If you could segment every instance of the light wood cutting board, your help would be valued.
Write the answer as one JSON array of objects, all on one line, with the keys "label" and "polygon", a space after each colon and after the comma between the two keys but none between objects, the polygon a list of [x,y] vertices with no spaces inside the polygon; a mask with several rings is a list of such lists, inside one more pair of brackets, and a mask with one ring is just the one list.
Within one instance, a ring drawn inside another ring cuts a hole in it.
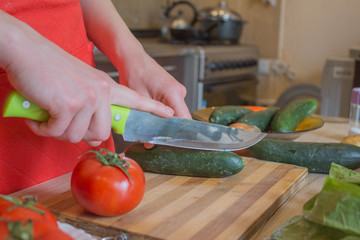
[{"label": "light wood cutting board", "polygon": [[221,239],[247,239],[256,232],[288,197],[295,192],[300,184],[307,174],[307,169],[291,165],[281,164],[262,161],[250,158],[245,158],[246,166],[241,172],[233,176],[225,178],[200,178],[164,175],[146,173],[146,191],[143,199],[139,206],[129,213],[118,217],[99,217],[86,212],[74,201],[70,191],[41,203],[56,214],[60,221],[67,222],[98,236],[114,236],[120,233],[125,233],[129,239],[194,239],[198,240]]}]

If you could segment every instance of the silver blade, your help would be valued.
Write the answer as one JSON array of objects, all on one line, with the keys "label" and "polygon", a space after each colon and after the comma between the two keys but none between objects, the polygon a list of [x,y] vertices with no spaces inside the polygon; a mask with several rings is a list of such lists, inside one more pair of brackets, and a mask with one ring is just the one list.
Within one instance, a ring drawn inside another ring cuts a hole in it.
[{"label": "silver blade", "polygon": [[256,143],[267,135],[263,133],[251,131],[198,121],[174,117],[170,118],[162,118],[146,112],[143,112],[131,109],[127,119],[123,136],[125,141],[136,142],[146,142],[155,144],[172,146],[186,148],[206,150],[229,151],[234,151],[246,148]]}]

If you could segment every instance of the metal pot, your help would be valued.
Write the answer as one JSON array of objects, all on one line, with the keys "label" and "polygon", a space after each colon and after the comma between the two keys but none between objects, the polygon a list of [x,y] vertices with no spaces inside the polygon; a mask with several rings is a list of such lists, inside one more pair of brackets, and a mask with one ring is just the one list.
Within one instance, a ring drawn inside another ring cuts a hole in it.
[{"label": "metal pot", "polygon": [[243,26],[247,21],[243,20],[239,14],[227,8],[227,4],[225,1],[221,1],[218,7],[214,8],[206,8],[198,12],[198,16],[197,20],[199,27],[201,31],[206,31],[210,40],[224,41],[228,41],[232,43],[237,43],[239,40],[242,32]]},{"label": "metal pot", "polygon": [[188,24],[184,19],[181,11],[179,11],[177,17],[172,21],[170,29],[172,38],[179,40],[199,40],[223,42],[228,42],[233,44],[238,43],[241,35],[243,26],[246,22],[242,19],[240,15],[233,11],[228,9],[226,1],[221,1],[218,7],[214,7],[206,8],[198,12],[193,4],[187,1],[179,1],[174,3],[165,11],[165,15],[168,19],[171,11],[178,5],[187,5],[193,10],[193,19]]}]

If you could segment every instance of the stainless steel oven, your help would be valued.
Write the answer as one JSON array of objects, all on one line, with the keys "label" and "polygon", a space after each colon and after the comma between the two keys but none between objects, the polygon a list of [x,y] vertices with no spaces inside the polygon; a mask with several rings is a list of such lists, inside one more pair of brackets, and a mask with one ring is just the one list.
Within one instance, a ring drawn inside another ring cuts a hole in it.
[{"label": "stainless steel oven", "polygon": [[175,42],[166,43],[154,41],[144,41],[142,43],[146,51],[165,69],[187,88],[187,95],[185,100],[191,112],[195,111],[202,108],[211,106],[234,105],[252,105],[256,104],[257,67],[257,62],[259,58],[258,48],[254,46],[244,45],[215,45],[179,44]]},{"label": "stainless steel oven", "polygon": [[256,100],[257,72],[258,50],[256,46],[236,45],[222,45],[218,46],[205,46],[200,49],[200,67],[198,84],[200,88],[198,92],[199,96],[198,108],[213,106],[234,105],[256,105]]}]

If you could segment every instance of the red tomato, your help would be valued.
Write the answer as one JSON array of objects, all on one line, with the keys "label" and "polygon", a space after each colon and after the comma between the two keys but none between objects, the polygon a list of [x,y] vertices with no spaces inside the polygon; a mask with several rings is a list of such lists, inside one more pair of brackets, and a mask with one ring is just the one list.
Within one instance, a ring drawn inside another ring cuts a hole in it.
[{"label": "red tomato", "polygon": [[98,152],[94,152],[97,156],[84,156],[84,158],[75,168],[72,174],[71,181],[71,188],[73,196],[77,203],[87,211],[102,216],[113,216],[125,214],[133,209],[139,204],[143,197],[145,189],[145,178],[142,168],[133,160],[126,157],[120,157],[116,154],[103,149]]},{"label": "red tomato", "polygon": [[32,221],[34,220],[29,220],[13,221],[5,219],[1,219],[0,222],[0,240],[17,239],[25,239],[48,240],[53,240],[57,239],[66,240],[73,240],[70,236],[63,232],[55,225],[50,222],[46,221],[38,220]]},{"label": "red tomato", "polygon": [[23,198],[13,197],[5,195],[0,195],[0,216],[12,220],[25,220],[29,219],[36,220],[42,220],[47,221],[51,223],[57,227],[57,222],[56,218],[50,211],[43,207],[37,204],[35,200],[27,198]]}]

